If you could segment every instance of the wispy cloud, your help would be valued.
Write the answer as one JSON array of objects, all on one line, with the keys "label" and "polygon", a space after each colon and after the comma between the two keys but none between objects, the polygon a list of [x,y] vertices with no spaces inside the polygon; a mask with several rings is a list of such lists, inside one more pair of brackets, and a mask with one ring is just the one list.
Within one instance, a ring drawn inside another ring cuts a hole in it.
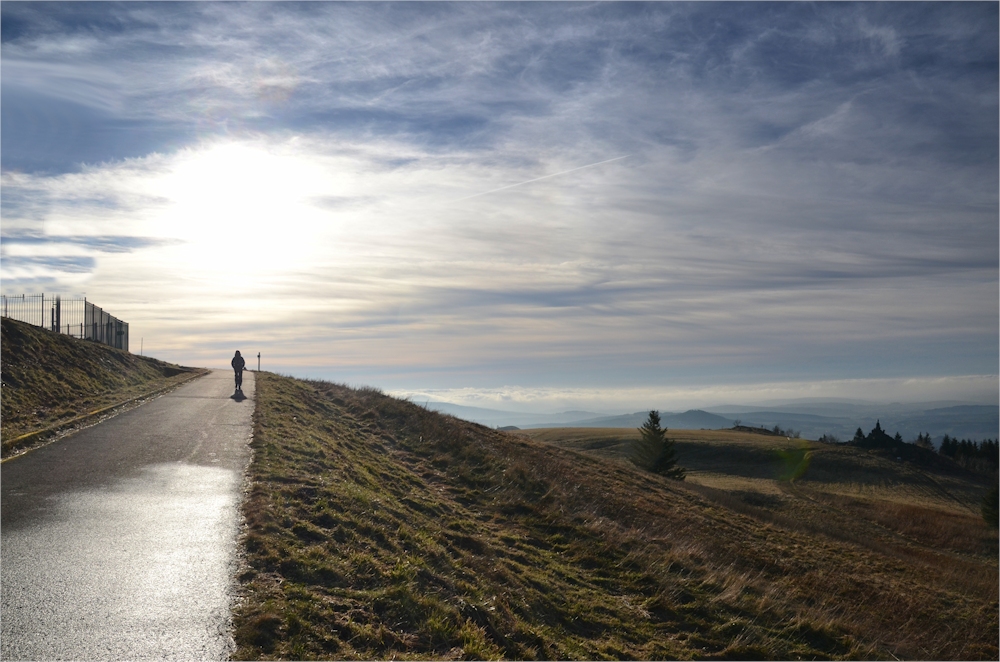
[{"label": "wispy cloud", "polygon": [[629,156],[625,155],[590,164],[580,166],[566,170],[508,185],[487,191],[460,198],[454,202],[459,202],[520,186],[572,173],[580,170],[618,161]]},{"label": "wispy cloud", "polygon": [[618,3],[576,4],[191,3],[61,4],[3,3],[3,286],[6,292],[46,280],[105,302],[167,359],[212,364],[234,344],[261,347],[273,367],[404,388],[586,388],[604,392],[739,384],[833,382],[994,374],[997,370],[998,266],[997,46],[995,5]]},{"label": "wispy cloud", "polygon": [[929,402],[940,398],[943,392],[952,400],[994,404],[998,396],[997,381],[994,375],[970,375],[966,376],[923,379],[869,379],[771,382],[683,387],[628,387],[608,389],[588,388],[566,388],[506,386],[497,388],[481,388],[398,390],[392,394],[415,402],[442,401],[467,406],[532,413],[547,413],[571,410],[588,410],[603,413],[629,413],[651,409],[674,411],[725,404],[736,405],[760,405],[775,401],[809,398],[841,398],[885,403],[914,402]]}]

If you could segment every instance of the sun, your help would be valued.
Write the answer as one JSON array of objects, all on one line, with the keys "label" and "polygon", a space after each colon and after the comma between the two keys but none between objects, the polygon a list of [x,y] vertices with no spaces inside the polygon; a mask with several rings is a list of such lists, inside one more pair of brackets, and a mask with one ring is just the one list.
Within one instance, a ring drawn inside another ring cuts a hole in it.
[{"label": "sun", "polygon": [[[152,184],[151,189],[164,203],[155,219],[155,234],[176,240],[174,254],[189,274],[202,274],[220,286],[254,283],[291,271],[314,259],[324,248],[324,236],[336,223],[336,218],[315,204],[316,199],[343,193],[344,183],[326,164],[307,153],[298,153],[287,145],[274,146],[254,143],[226,142],[188,150],[180,154]],[[234,265],[252,265],[253,269],[235,269]]]}]

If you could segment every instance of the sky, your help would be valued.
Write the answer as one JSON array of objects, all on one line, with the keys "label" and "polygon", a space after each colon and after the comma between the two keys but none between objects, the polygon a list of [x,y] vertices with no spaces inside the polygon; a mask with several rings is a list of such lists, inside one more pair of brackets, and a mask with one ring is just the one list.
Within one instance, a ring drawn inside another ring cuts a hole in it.
[{"label": "sky", "polygon": [[998,230],[999,222],[998,3],[84,3],[5,2],[0,5],[0,171],[0,284],[5,294],[44,292],[85,296],[130,324],[131,350],[187,365],[226,367],[235,348],[279,373],[375,387],[419,400],[538,412],[577,409],[611,413],[813,397],[858,398],[885,401],[956,400],[996,404],[998,396]]}]

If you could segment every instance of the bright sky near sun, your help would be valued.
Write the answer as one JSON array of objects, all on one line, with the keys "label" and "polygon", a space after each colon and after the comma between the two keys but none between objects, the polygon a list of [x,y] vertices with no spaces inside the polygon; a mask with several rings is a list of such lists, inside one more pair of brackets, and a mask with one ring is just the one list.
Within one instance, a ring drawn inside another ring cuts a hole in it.
[{"label": "bright sky near sun", "polygon": [[581,408],[610,412],[808,397],[855,397],[882,400],[998,400],[998,327],[998,5],[994,3],[18,3],[2,3],[2,189],[2,292],[82,294],[130,324],[130,337],[156,358],[223,368],[236,348],[285,374],[379,387],[416,398],[529,411]]}]

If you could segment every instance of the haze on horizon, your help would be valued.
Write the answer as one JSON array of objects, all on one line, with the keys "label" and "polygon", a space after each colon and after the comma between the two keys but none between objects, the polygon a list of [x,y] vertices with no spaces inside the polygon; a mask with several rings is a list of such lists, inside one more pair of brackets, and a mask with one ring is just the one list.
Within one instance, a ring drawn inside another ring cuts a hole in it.
[{"label": "haze on horizon", "polygon": [[262,357],[265,370],[378,387],[415,398],[522,411],[629,411],[823,397],[998,402],[998,224],[998,7],[996,3],[41,3],[5,2],[0,6],[2,111],[0,272],[3,292],[83,294],[125,321],[147,354],[178,363],[225,367],[234,349]]}]

